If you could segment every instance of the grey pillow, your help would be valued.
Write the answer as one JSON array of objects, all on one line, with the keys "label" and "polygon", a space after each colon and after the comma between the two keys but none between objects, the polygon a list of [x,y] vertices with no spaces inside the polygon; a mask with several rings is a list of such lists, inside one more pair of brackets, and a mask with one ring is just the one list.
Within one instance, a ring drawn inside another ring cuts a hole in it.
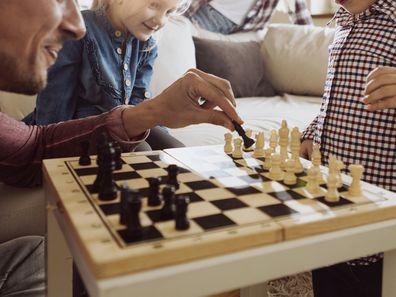
[{"label": "grey pillow", "polygon": [[260,44],[254,41],[244,42],[235,42],[193,38],[196,52],[196,58],[197,68],[204,71],[226,79],[230,82],[236,97],[275,96],[276,92],[265,77],[264,64],[260,51]]}]

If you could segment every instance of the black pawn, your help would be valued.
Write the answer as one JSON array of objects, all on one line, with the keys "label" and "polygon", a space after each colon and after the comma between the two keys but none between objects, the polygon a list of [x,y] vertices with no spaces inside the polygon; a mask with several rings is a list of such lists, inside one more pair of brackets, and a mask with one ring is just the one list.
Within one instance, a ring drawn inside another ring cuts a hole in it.
[{"label": "black pawn", "polygon": [[113,142],[113,146],[115,150],[115,170],[119,170],[122,169],[123,163],[121,158],[122,150],[118,142]]},{"label": "black pawn", "polygon": [[142,204],[139,193],[136,189],[130,189],[128,194],[127,205],[126,217],[127,233],[129,238],[136,239],[143,237],[143,229],[141,225],[139,214],[142,207]]},{"label": "black pawn", "polygon": [[175,206],[176,204],[175,216],[175,226],[176,230],[186,230],[190,228],[190,223],[187,217],[187,211],[188,205],[190,202],[189,196],[181,195],[177,197],[176,198]]},{"label": "black pawn", "polygon": [[100,134],[97,144],[96,149],[97,147],[97,156],[96,163],[98,166],[98,173],[92,187],[92,192],[94,193],[98,193],[102,182],[103,176],[103,163],[102,161],[105,150],[109,145],[107,133],[106,135],[105,131],[104,133]]},{"label": "black pawn", "polygon": [[129,193],[129,188],[126,184],[122,184],[120,187],[120,224],[125,225],[126,225],[126,220],[128,203]]},{"label": "black pawn", "polygon": [[91,164],[91,160],[89,154],[89,148],[90,144],[89,141],[83,141],[80,143],[81,149],[81,155],[79,159],[79,165],[86,166]]},{"label": "black pawn", "polygon": [[179,170],[178,166],[174,164],[170,164],[167,168],[168,174],[167,184],[170,185],[171,185],[176,189],[174,190],[178,190],[180,186],[179,185],[179,181],[178,183],[177,177]]},{"label": "black pawn", "polygon": [[167,185],[163,188],[162,192],[162,196],[164,201],[164,204],[161,210],[161,218],[164,220],[169,220],[173,219],[175,215],[175,211],[174,200],[175,190],[173,186]]},{"label": "black pawn", "polygon": [[232,121],[236,131],[242,138],[244,143],[244,147],[246,148],[250,148],[255,142],[255,141],[247,136],[245,131],[242,126],[237,123],[234,121]]},{"label": "black pawn", "polygon": [[114,200],[117,196],[117,189],[116,185],[113,181],[113,171],[115,167],[114,154],[114,148],[110,145],[104,149],[101,159],[102,173],[101,179],[99,187],[99,197],[98,195],[99,200],[106,201]]},{"label": "black pawn", "polygon": [[161,204],[161,201],[159,195],[160,179],[156,177],[155,177],[148,179],[149,183],[149,187],[148,202],[148,206],[157,206]]}]

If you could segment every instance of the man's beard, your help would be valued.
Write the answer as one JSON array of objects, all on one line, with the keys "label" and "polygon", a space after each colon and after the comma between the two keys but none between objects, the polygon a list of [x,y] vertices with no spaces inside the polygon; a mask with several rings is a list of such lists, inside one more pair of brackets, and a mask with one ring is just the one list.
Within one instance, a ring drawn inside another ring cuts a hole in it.
[{"label": "man's beard", "polygon": [[21,71],[16,59],[6,54],[0,52],[0,89],[5,91],[24,94],[29,95],[34,95],[38,93],[44,89],[47,83],[46,79],[39,79],[34,70],[34,66],[27,68],[33,72],[30,73]]}]

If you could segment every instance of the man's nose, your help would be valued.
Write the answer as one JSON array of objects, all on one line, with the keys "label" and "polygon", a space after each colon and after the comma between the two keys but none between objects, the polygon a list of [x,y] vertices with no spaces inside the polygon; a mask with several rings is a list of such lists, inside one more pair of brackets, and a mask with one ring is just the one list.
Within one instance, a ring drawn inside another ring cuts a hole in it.
[{"label": "man's nose", "polygon": [[86,32],[86,28],[81,14],[77,4],[74,0],[66,0],[66,3],[64,11],[63,19],[61,24],[61,28],[62,32],[66,39],[80,39],[84,36]]}]

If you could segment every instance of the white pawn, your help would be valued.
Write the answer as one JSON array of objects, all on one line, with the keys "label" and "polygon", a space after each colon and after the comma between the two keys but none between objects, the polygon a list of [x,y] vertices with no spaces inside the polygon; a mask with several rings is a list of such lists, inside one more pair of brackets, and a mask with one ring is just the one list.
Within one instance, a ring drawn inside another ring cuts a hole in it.
[{"label": "white pawn", "polygon": [[336,174],[333,173],[328,176],[327,185],[327,190],[328,190],[325,196],[325,200],[328,202],[333,202],[331,203],[337,202],[340,200],[340,196],[337,187],[337,182],[338,178]]},{"label": "white pawn", "polygon": [[232,139],[232,134],[230,133],[225,133],[224,136],[225,143],[224,148],[224,152],[227,154],[231,154],[233,152]]},{"label": "white pawn", "polygon": [[312,163],[318,170],[318,175],[317,179],[319,184],[323,183],[324,181],[323,175],[320,169],[321,161],[320,145],[318,144],[314,144],[313,147],[313,149],[311,157]]},{"label": "white pawn", "polygon": [[350,176],[352,177],[352,182],[349,188],[348,193],[349,195],[354,196],[360,196],[362,193],[361,185],[361,181],[360,181],[363,175],[364,169],[365,168],[361,165],[357,164],[353,164],[348,166],[348,168],[350,172]]},{"label": "white pawn", "polygon": [[263,133],[262,131],[257,134],[256,135],[256,143],[254,151],[253,156],[257,158],[265,156],[264,155],[264,131]]},{"label": "white pawn", "polygon": [[285,163],[285,169],[286,171],[284,175],[284,183],[287,185],[293,185],[297,183],[297,178],[294,172],[295,164],[295,160],[291,159],[287,159]]},{"label": "white pawn", "polygon": [[242,139],[238,138],[237,138],[235,139],[234,140],[234,149],[232,153],[232,157],[235,158],[242,158]]},{"label": "white pawn", "polygon": [[337,178],[338,176],[337,187],[339,188],[343,185],[342,180],[341,169],[342,171],[345,167],[345,165],[341,160],[337,160],[337,164],[336,162],[337,168]]},{"label": "white pawn", "polygon": [[283,120],[281,124],[281,127],[278,132],[279,136],[280,155],[281,157],[281,167],[284,168],[285,168],[285,163],[288,158],[288,154],[287,150],[289,142],[289,129],[286,120]]},{"label": "white pawn", "polygon": [[308,179],[307,183],[306,188],[311,194],[315,194],[319,192],[320,188],[319,183],[317,178],[318,178],[319,169],[317,167],[313,166],[312,166],[307,170]]},{"label": "white pawn", "polygon": [[274,152],[271,156],[271,167],[269,171],[269,175],[270,179],[278,181],[278,180],[282,180],[283,178],[284,173],[281,168],[281,156],[278,154],[274,154]]},{"label": "white pawn", "polygon": [[265,159],[263,165],[263,169],[268,170],[271,168],[271,160],[272,150],[271,148],[267,148],[267,150],[266,148],[264,152],[265,156]]},{"label": "white pawn", "polygon": [[276,148],[278,143],[278,138],[277,131],[275,130],[271,130],[270,138],[269,143],[270,148],[272,149],[272,153],[275,153],[276,152]]},{"label": "white pawn", "polygon": [[299,131],[298,127],[294,127],[291,133],[291,140],[290,147],[291,151],[292,159],[295,160],[295,167],[294,172],[296,173],[300,173],[304,171],[304,168],[299,157],[301,144],[300,140],[301,134]]}]

